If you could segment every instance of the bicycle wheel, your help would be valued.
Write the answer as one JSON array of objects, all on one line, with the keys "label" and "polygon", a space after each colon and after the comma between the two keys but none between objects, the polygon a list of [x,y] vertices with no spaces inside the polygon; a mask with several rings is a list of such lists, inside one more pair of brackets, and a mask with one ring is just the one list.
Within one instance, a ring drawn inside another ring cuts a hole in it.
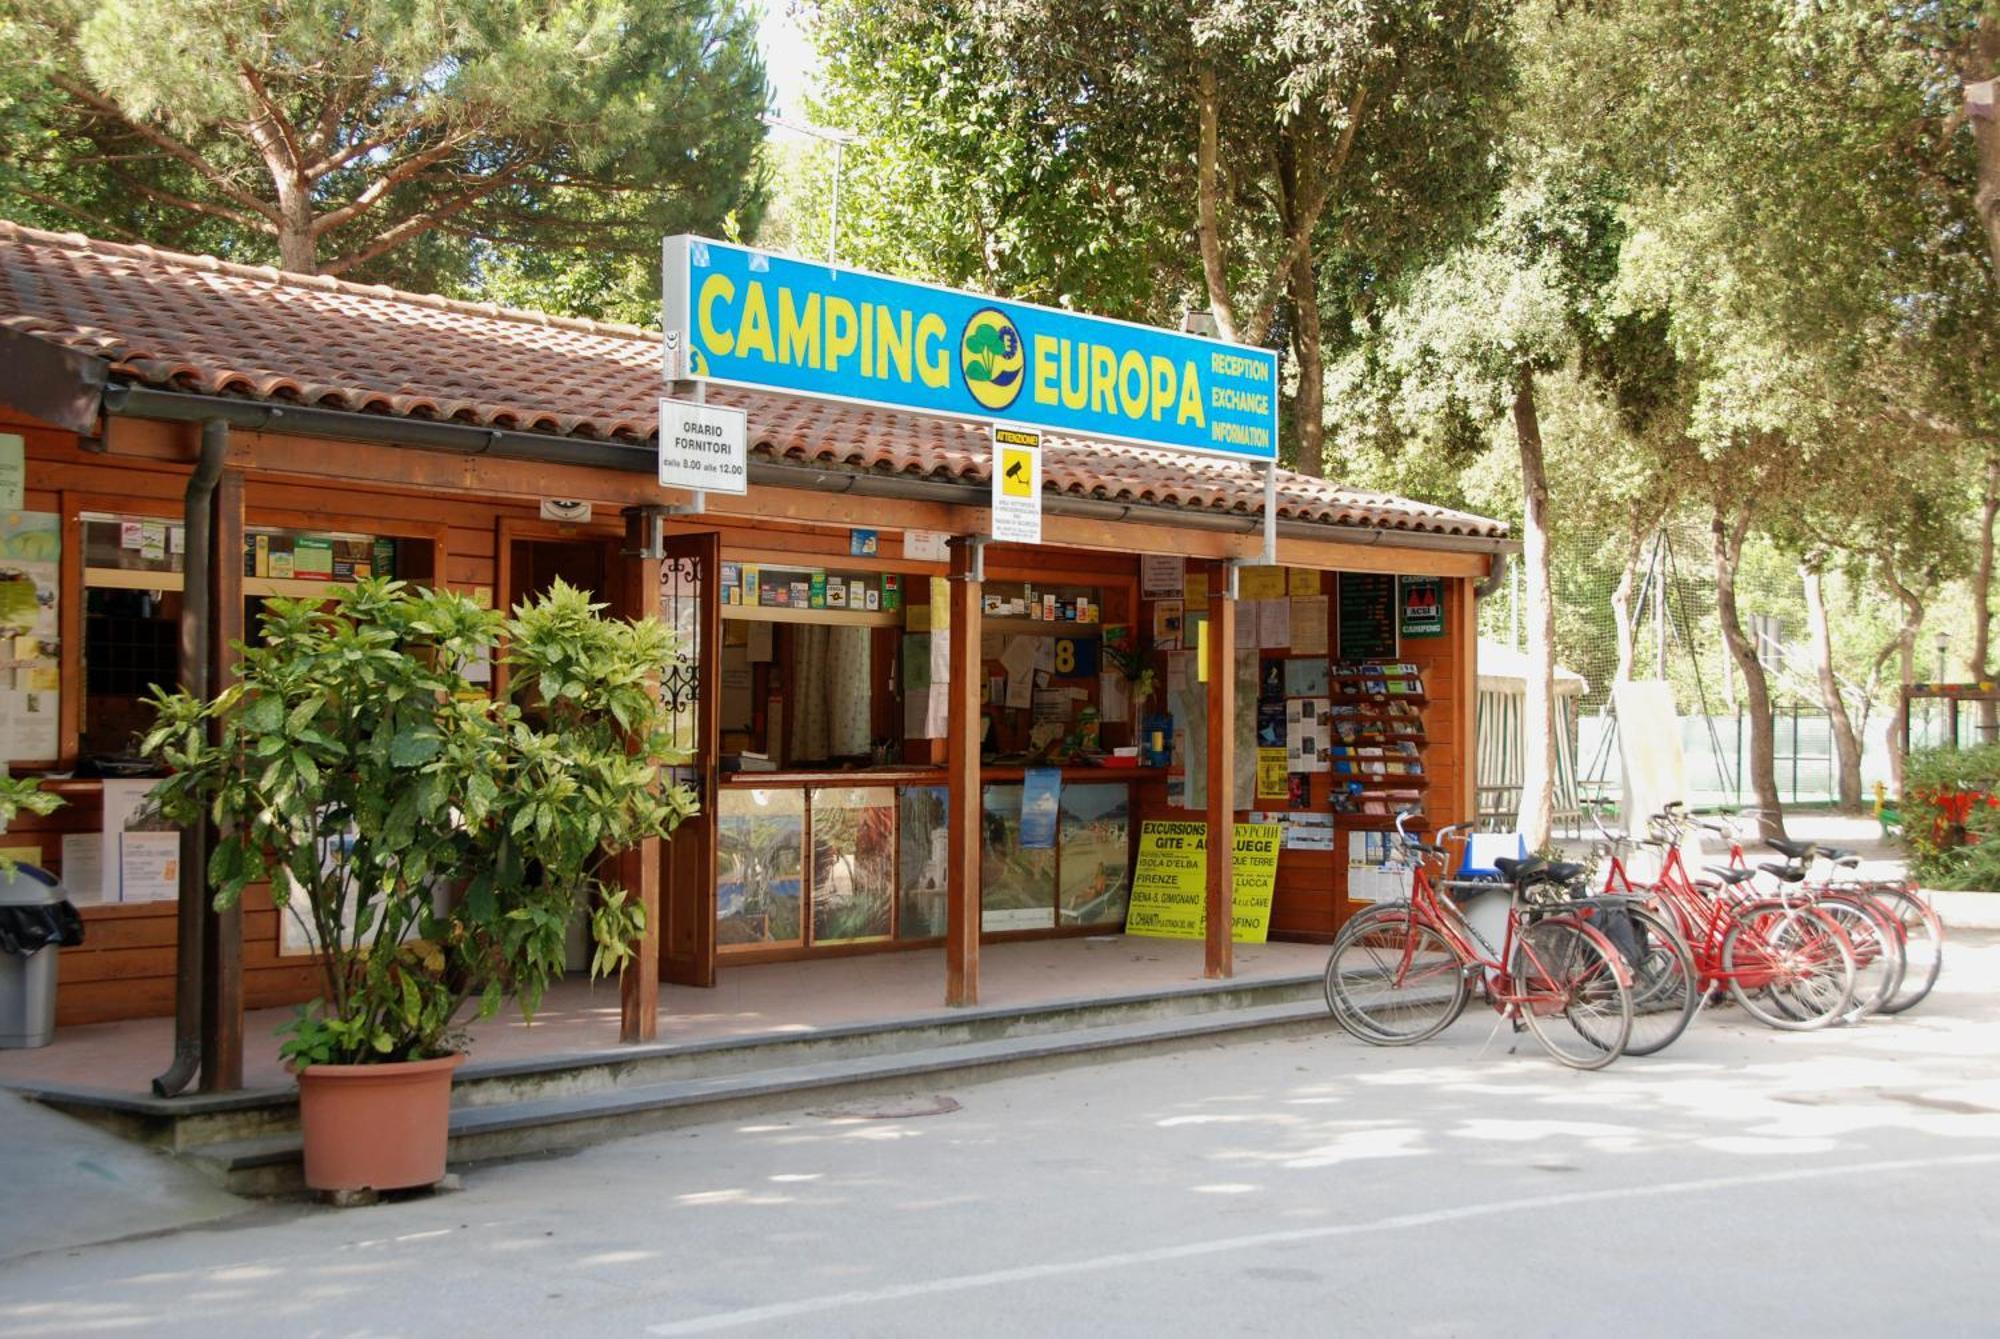
[{"label": "bicycle wheel", "polygon": [[1906,968],[1900,929],[1884,910],[1868,900],[1844,893],[1831,893],[1818,898],[1816,904],[1843,929],[1855,958],[1854,998],[1839,1021],[1844,1024],[1857,1022],[1879,1011],[1899,990]]},{"label": "bicycle wheel", "polygon": [[1325,973],[1325,997],[1335,1020],[1355,1038],[1377,1045],[1409,1045],[1435,1036],[1459,1016],[1469,990],[1463,964],[1452,946],[1435,927],[1421,921],[1407,904],[1380,907],[1355,916],[1336,938]]},{"label": "bicycle wheel", "polygon": [[1900,987],[1880,1011],[1893,1016],[1909,1009],[1927,997],[1937,981],[1941,968],[1944,927],[1937,913],[1920,895],[1904,887],[1884,885],[1868,889],[1868,896],[1885,910],[1896,923],[1901,934],[1905,961],[1905,974]]},{"label": "bicycle wheel", "polygon": [[1637,962],[1631,964],[1633,1024],[1624,1054],[1638,1056],[1655,1054],[1679,1038],[1693,1019],[1701,1001],[1695,957],[1673,920],[1646,906],[1635,904],[1626,909],[1639,933],[1642,949]]},{"label": "bicycle wheel", "polygon": [[1530,1031],[1551,1057],[1568,1066],[1588,1070],[1602,1068],[1623,1053],[1632,1029],[1632,1000],[1626,982],[1621,979],[1618,951],[1600,934],[1566,917],[1547,917],[1524,926],[1517,938],[1509,988]]},{"label": "bicycle wheel", "polygon": [[1750,1016],[1772,1028],[1808,1032],[1831,1024],[1851,1006],[1855,960],[1840,926],[1811,906],[1796,907],[1775,901],[1750,903],[1738,911],[1722,941],[1719,954],[1722,973],[1733,999]]}]

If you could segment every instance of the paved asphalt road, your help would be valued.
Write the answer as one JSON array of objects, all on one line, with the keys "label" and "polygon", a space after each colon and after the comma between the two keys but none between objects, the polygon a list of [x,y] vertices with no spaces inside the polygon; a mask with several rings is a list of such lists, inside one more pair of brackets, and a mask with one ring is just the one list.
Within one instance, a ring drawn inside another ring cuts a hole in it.
[{"label": "paved asphalt road", "polygon": [[[358,1211],[269,1206],[219,1225],[0,1264],[0,1335],[1093,1335],[1994,1335],[2000,1320],[2000,937],[1954,943],[1940,990],[1916,1014],[1816,1036],[1777,1035],[1714,1012],[1668,1055],[1588,1075],[1563,1071],[1474,1014],[1426,1048],[1372,1051],[1333,1033],[1242,1043],[952,1089],[960,1110],[887,1119],[824,1111],[633,1139],[570,1157],[474,1170],[461,1193]],[[34,1210],[0,1190],[6,1213]]]}]

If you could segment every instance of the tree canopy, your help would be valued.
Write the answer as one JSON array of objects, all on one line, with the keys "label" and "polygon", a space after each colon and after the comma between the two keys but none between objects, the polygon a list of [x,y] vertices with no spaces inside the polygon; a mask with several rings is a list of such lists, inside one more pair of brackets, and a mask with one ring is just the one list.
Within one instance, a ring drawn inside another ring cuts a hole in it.
[{"label": "tree canopy", "polygon": [[758,156],[766,94],[751,12],[731,0],[652,4],[631,0],[309,0],[277,6],[246,0],[0,0],[0,31],[13,58],[0,86],[1,194],[11,213],[51,224],[316,272],[447,289],[476,283],[482,265],[509,268],[525,288],[580,268],[598,275],[571,286],[572,309],[604,302],[626,257],[655,254],[662,233],[754,226],[764,201]]}]

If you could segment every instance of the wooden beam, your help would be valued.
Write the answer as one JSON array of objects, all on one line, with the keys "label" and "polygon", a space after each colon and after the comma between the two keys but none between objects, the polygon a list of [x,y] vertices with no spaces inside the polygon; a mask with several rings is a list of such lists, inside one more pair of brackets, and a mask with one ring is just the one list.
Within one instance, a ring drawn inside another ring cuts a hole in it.
[{"label": "wooden beam", "polygon": [[1233,976],[1233,882],[1235,654],[1236,601],[1229,591],[1227,571],[1219,569],[1211,578],[1207,632],[1207,849],[1205,977],[1226,978]]},{"label": "wooden beam", "polygon": [[949,675],[947,725],[948,850],[946,954],[947,973],[946,1004],[966,1007],[978,1003],[981,911],[981,729],[980,690],[983,668],[981,653],[981,582],[975,578],[974,549],[968,540],[952,542],[952,574],[949,580]]},{"label": "wooden beam", "polygon": [[[643,1043],[657,1039],[662,947],[661,872],[664,852],[658,839],[647,839],[619,858],[619,879],[629,898],[635,899],[644,911],[644,929],[632,959],[622,968],[620,983],[620,1042]],[[625,551],[620,568],[624,577],[619,599],[620,615],[629,618],[659,617],[660,562],[658,558],[630,556],[650,551],[652,523],[648,517],[633,512],[626,517]],[[650,691],[659,691],[655,679]]]},{"label": "wooden beam", "polygon": [[1456,791],[1457,808],[1456,821],[1471,822],[1476,818],[1477,758],[1476,732],[1478,620],[1477,580],[1468,578],[1456,583],[1455,607],[1451,609],[1453,641],[1458,655],[1453,666],[1453,745],[1459,761]]},{"label": "wooden beam", "polygon": [[[200,1087],[203,1092],[235,1091],[243,1087],[244,995],[242,910],[240,902],[226,909],[212,909],[205,921],[205,950],[203,957],[201,1068]],[[244,553],[245,481],[242,471],[225,468],[212,497],[212,532],[210,682],[212,693],[219,693],[237,681],[238,656],[233,646],[245,639]],[[211,847],[224,834],[210,830]]]}]

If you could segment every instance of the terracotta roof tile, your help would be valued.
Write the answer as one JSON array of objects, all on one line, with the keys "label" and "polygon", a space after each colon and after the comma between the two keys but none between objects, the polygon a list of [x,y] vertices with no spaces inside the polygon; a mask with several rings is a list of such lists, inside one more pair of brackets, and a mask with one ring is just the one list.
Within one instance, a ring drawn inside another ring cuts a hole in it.
[{"label": "terracotta roof tile", "polygon": [[[658,332],[417,294],[22,227],[0,219],[0,326],[104,358],[114,374],[153,387],[605,440],[645,442],[656,432],[660,357]],[[710,398],[747,409],[757,455],[817,467],[972,483],[987,481],[991,454],[985,429],[974,423],[717,387]],[[1262,482],[1257,471],[1223,460],[1050,434],[1044,472],[1047,489],[1078,498],[1250,515],[1262,510]],[[1452,535],[1502,537],[1505,525],[1469,514],[1286,472],[1280,474],[1280,515],[1298,521]]]}]

